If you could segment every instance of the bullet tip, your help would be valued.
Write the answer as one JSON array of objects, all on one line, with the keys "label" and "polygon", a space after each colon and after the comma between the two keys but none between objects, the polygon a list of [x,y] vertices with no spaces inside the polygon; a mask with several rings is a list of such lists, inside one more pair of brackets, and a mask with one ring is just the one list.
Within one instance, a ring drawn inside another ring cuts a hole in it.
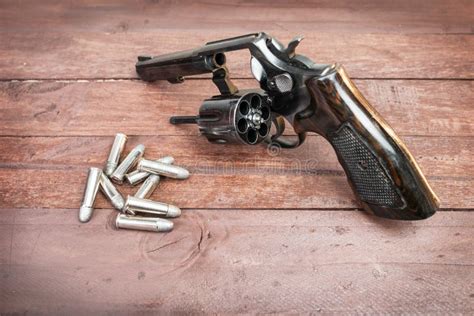
[{"label": "bullet tip", "polygon": [[168,164],[173,164],[174,162],[174,157],[170,156],[166,156],[162,158],[157,161]]},{"label": "bullet tip", "polygon": [[90,221],[93,212],[93,208],[85,206],[82,206],[79,211],[79,221],[83,223]]},{"label": "bullet tip", "polygon": [[135,147],[136,150],[141,152],[142,154],[145,150],[145,146],[142,144],[140,144]]},{"label": "bullet tip", "polygon": [[179,173],[178,174],[178,175],[177,179],[184,179],[182,180],[189,178],[190,174],[188,170],[183,168],[179,168],[181,169]]},{"label": "bullet tip", "polygon": [[181,209],[176,206],[173,205],[169,205],[168,211],[166,217],[179,217],[181,214]]},{"label": "bullet tip", "polygon": [[117,196],[111,198],[111,203],[114,207],[116,209],[120,211],[124,208],[125,203],[123,197],[119,195],[115,195]]},{"label": "bullet tip", "polygon": [[163,219],[157,219],[156,223],[157,227],[157,231],[161,232],[165,232],[170,231],[173,229],[174,225],[171,221]]}]

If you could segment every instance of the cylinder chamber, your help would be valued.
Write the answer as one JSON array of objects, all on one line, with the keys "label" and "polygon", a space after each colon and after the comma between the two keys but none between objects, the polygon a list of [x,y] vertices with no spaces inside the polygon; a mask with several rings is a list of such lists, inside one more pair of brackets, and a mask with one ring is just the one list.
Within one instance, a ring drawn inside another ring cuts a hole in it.
[{"label": "cylinder chamber", "polygon": [[228,143],[243,143],[253,145],[260,143],[267,137],[271,127],[271,116],[270,107],[265,94],[255,91],[243,91],[238,94],[230,96],[218,96],[205,100],[200,108],[198,124],[201,134],[207,137],[210,142],[223,144]]}]

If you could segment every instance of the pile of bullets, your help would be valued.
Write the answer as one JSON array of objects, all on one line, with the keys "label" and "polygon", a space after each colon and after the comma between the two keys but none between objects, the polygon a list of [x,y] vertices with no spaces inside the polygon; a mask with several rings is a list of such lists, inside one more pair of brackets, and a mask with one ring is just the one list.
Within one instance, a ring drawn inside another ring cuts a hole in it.
[{"label": "pile of bullets", "polygon": [[[145,146],[141,144],[137,146],[120,162],[120,157],[124,149],[128,137],[119,132],[115,138],[104,170],[92,167],[89,171],[83,201],[79,211],[79,220],[85,224],[91,219],[94,209],[93,205],[99,188],[104,195],[111,203],[114,208],[120,212],[117,216],[115,223],[117,228],[133,229],[160,232],[172,231],[173,227],[173,222],[162,217],[172,218],[181,216],[181,209],[176,206],[148,199],[160,181],[160,176],[178,179],[186,179],[190,176],[188,170],[174,165],[174,157],[168,156],[155,160],[148,160],[143,158]],[[127,196],[126,201],[112,182],[123,185],[125,179],[131,186],[144,182],[134,196]],[[136,170],[132,171],[135,166]]]}]

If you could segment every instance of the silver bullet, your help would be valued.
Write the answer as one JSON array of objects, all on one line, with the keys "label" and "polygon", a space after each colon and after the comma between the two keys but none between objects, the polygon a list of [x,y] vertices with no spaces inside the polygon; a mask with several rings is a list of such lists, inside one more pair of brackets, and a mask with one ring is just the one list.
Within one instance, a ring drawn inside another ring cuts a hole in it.
[{"label": "silver bullet", "polygon": [[[134,170],[134,171],[125,175],[125,178],[127,182],[131,185],[135,185],[141,182],[147,178],[150,174],[149,172],[144,171]],[[166,156],[156,161],[164,163],[168,164],[172,164],[174,162],[174,158],[170,156]]]},{"label": "silver bullet", "polygon": [[110,177],[117,167],[120,159],[121,154],[125,146],[126,140],[127,142],[127,137],[126,135],[121,133],[117,133],[114,140],[109,156],[106,163],[105,170],[105,174]]},{"label": "silver bullet", "polygon": [[137,191],[134,196],[135,197],[139,198],[146,199],[151,195],[156,188],[158,184],[160,181],[160,176],[152,174],[153,175],[149,175],[141,186]]},{"label": "silver bullet", "polygon": [[146,159],[142,159],[138,162],[137,169],[141,171],[146,171],[153,174],[160,175],[176,179],[187,179],[189,176],[189,171],[181,167],[180,167]]},{"label": "silver bullet", "polygon": [[111,176],[112,181],[116,182],[117,183],[122,183],[123,181],[124,176],[137,162],[143,155],[145,149],[144,145],[140,144],[133,149],[120,164],[116,169]]},{"label": "silver bullet", "polygon": [[85,223],[91,219],[93,211],[93,206],[97,193],[99,187],[100,179],[102,172],[102,170],[98,168],[90,168],[89,171],[83,199],[82,204],[79,211],[79,218],[80,222]]},{"label": "silver bullet", "polygon": [[133,215],[137,213],[144,213],[151,214],[168,217],[177,217],[181,215],[181,209],[173,205],[168,204],[151,200],[128,196],[125,202],[124,209],[123,207],[124,212]]},{"label": "silver bullet", "polygon": [[159,232],[167,232],[172,230],[174,225],[171,221],[165,219],[159,218],[150,218],[146,217],[134,216],[122,214],[118,214],[116,218],[116,227],[121,228],[139,230]]},{"label": "silver bullet", "polygon": [[101,190],[111,203],[116,210],[122,211],[125,202],[122,196],[113,184],[109,179],[104,173],[101,174],[100,183],[100,188]]}]

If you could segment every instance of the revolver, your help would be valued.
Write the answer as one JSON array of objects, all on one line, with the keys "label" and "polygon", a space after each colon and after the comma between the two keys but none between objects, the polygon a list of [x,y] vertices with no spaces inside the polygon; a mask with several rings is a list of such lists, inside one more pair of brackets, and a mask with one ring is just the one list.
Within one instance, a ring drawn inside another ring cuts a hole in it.
[{"label": "revolver", "polygon": [[[172,83],[183,83],[184,77],[209,73],[220,94],[203,101],[197,116],[175,116],[170,118],[171,124],[198,124],[200,133],[213,143],[233,143],[254,145],[263,142],[271,143],[286,148],[294,148],[303,144],[307,132],[314,132],[325,138],[332,146],[345,172],[351,187],[362,207],[370,213],[385,218],[407,220],[425,219],[434,214],[439,207],[439,201],[410,152],[386,121],[381,117],[353,83],[342,66],[335,64],[319,64],[294,52],[303,37],[295,37],[286,47],[276,39],[263,32],[210,42],[199,48],[158,56],[139,56],[136,65],[136,70],[141,79],[147,81],[166,80]],[[248,49],[251,55],[249,68],[261,87],[251,90],[240,90],[230,81],[225,52]],[[292,136],[284,136],[285,120],[291,124],[296,134]]]}]

